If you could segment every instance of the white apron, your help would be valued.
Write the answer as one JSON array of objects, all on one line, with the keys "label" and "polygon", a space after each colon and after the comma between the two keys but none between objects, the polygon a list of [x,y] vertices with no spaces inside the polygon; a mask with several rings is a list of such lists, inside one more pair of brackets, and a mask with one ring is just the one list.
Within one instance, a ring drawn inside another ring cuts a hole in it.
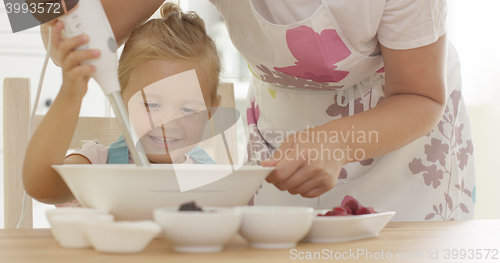
[{"label": "white apron", "polygon": [[[254,76],[250,86],[247,113],[249,136],[249,164],[259,165],[261,161],[269,158],[274,150],[278,148],[285,137],[296,132],[373,108],[384,99],[384,73],[382,55],[365,56],[353,48],[341,30],[334,16],[324,0],[321,5],[310,18],[288,25],[279,25],[268,22],[258,13],[251,0],[232,1],[222,0],[216,2],[235,46],[247,61]],[[420,138],[398,150],[373,159],[347,164],[343,167],[336,187],[318,198],[304,198],[278,189],[265,181],[250,203],[256,205],[296,205],[309,206],[318,209],[329,209],[339,205],[344,195],[352,195],[364,205],[378,209],[397,211],[393,221],[444,220],[473,219],[475,203],[475,175],[472,140],[469,118],[462,99],[459,66],[456,52],[450,44],[448,59],[448,89],[449,97],[446,110],[438,126],[428,135]]]}]

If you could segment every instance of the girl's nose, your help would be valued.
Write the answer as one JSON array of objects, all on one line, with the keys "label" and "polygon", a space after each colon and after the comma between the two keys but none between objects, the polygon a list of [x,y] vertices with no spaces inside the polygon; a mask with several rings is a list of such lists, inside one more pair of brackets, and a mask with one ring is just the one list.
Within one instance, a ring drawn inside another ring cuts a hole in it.
[{"label": "girl's nose", "polygon": [[157,126],[159,126],[163,125],[164,129],[167,130],[176,130],[180,129],[180,125],[179,124],[178,119],[173,119],[175,120],[172,120],[158,124]]},{"label": "girl's nose", "polygon": [[156,114],[154,122],[156,128],[157,127],[163,125],[165,129],[169,129],[171,130],[180,128],[179,123],[179,119],[183,117],[178,110],[176,110],[172,108],[173,109],[166,109]]}]

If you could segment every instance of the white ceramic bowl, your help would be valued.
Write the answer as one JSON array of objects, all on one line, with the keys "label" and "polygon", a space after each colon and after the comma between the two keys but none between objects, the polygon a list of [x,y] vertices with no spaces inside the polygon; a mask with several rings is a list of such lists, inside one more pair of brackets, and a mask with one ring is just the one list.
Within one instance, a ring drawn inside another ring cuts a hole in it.
[{"label": "white ceramic bowl", "polygon": [[202,207],[203,211],[178,211],[178,208],[162,208],[154,210],[154,218],[162,227],[165,238],[171,242],[175,251],[191,253],[204,253],[221,251],[224,245],[237,233],[241,223],[241,212],[234,208],[208,207]]},{"label": "white ceramic bowl", "polygon": [[87,248],[91,247],[91,243],[87,237],[83,228],[83,223],[91,221],[97,221],[110,222],[114,220],[114,216],[109,214],[64,214],[56,214],[49,217],[51,226],[51,230],[52,234],[56,240],[62,247],[67,248]]},{"label": "white ceramic bowl", "polygon": [[278,207],[264,206],[249,206],[245,207],[237,207],[242,213],[242,224],[239,233],[249,242],[251,247],[257,248],[274,249],[282,249],[294,247],[308,232],[312,226],[313,216],[313,208],[307,207],[277,206]]},{"label": "white ceramic bowl", "polygon": [[316,216],[319,214],[325,214],[328,210],[315,210],[315,216],[313,221],[313,225],[310,231],[303,241],[309,242],[326,243],[344,242],[378,236],[379,233],[392,218],[395,214],[395,212],[380,212],[372,214],[345,216]]},{"label": "white ceramic bowl", "polygon": [[153,238],[161,232],[161,226],[153,221],[126,221],[114,222],[90,221],[83,224],[83,227],[88,238],[94,249],[101,252],[118,253],[137,253],[143,251]]},{"label": "white ceramic bowl", "polygon": [[[91,208],[73,207],[61,207],[63,208],[59,208],[51,209],[46,211],[46,216],[48,221],[51,226],[55,225],[52,221],[52,216],[59,215],[89,216],[99,214],[107,214],[107,212],[100,210]],[[82,242],[80,246],[84,247],[88,247],[90,242],[86,241]],[[55,239],[59,242],[58,237],[59,239],[59,234],[54,235],[54,231],[52,228],[51,230]]]},{"label": "white ceramic bowl", "polygon": [[[76,198],[86,207],[101,209],[113,214],[117,220],[150,220],[154,209],[165,207],[177,207],[183,203],[194,201],[201,206],[229,207],[247,204],[263,181],[275,167],[243,166],[232,172],[231,167],[227,165],[211,165],[193,164],[173,165],[169,164],[157,165],[148,168],[125,164],[107,164],[103,165],[52,165],[62,177]],[[181,192],[176,173],[185,175],[197,181],[213,178],[225,173],[229,175],[213,182],[188,191]]]},{"label": "white ceramic bowl", "polygon": [[103,214],[107,214],[107,212],[102,210],[90,208],[74,207],[62,207],[60,208],[50,209],[46,211],[46,215],[49,222],[50,224],[51,217],[55,215],[86,215]]}]

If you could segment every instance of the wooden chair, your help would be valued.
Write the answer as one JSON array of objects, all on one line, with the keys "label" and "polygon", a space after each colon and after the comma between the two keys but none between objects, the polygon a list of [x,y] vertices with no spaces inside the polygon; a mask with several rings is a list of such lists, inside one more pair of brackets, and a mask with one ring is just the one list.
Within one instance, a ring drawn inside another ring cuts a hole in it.
[{"label": "wooden chair", "polygon": [[[21,216],[24,191],[22,179],[22,173],[23,161],[29,138],[28,132],[29,128],[29,121],[31,112],[30,91],[30,79],[26,78],[5,78],[3,85],[3,125],[4,133],[3,141],[4,169],[3,173],[4,181],[4,228],[15,228]],[[108,145],[112,142],[116,141],[120,134],[118,126],[114,118],[102,117],[80,117],[69,149],[75,149],[81,146],[81,140],[91,140],[97,138],[101,144]],[[221,83],[219,87],[219,93],[222,97],[221,107],[235,107],[234,92],[232,83]],[[28,198],[26,213],[21,228],[33,228],[32,198]],[[236,146],[236,132],[226,135],[227,139],[232,145]],[[44,116],[35,116],[33,124],[33,131],[34,131]]]}]

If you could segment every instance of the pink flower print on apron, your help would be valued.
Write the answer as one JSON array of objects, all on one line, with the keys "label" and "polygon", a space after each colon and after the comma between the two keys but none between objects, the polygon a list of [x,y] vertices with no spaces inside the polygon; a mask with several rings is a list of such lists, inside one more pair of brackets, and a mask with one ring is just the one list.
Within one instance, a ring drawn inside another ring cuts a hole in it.
[{"label": "pink flower print on apron", "polygon": [[311,28],[307,26],[302,26],[287,30],[286,34],[286,38],[290,51],[297,60],[294,66],[283,67],[281,68],[277,67],[273,68],[278,71],[298,78],[309,79],[318,82],[330,82],[337,83],[344,79],[349,73],[348,71],[336,70],[337,66],[335,64],[347,58],[351,53],[345,44],[340,38],[336,31],[332,29],[324,29],[321,33],[317,33]]}]

